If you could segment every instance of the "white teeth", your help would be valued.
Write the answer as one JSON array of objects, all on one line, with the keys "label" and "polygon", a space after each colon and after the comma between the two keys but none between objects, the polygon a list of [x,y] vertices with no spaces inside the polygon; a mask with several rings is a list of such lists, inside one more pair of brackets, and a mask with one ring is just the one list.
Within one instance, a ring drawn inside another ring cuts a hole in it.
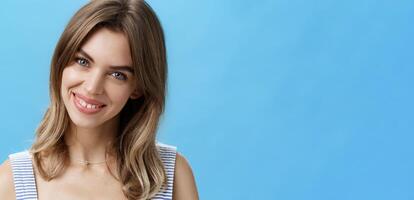
[{"label": "white teeth", "polygon": [[85,108],[91,109],[95,109],[98,108],[98,105],[89,104],[84,101],[85,100],[79,99],[78,100],[79,104]]},{"label": "white teeth", "polygon": [[80,99],[79,100],[80,104],[84,107],[88,106],[86,105],[88,104],[84,101]]}]

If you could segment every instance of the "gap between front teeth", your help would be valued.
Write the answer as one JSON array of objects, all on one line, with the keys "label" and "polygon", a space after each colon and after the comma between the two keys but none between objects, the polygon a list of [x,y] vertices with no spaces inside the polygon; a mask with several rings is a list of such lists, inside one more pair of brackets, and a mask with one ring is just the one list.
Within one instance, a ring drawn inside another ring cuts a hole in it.
[{"label": "gap between front teeth", "polygon": [[79,103],[84,107],[90,109],[95,109],[99,107],[96,105],[89,104],[87,103],[81,99],[79,99]]}]

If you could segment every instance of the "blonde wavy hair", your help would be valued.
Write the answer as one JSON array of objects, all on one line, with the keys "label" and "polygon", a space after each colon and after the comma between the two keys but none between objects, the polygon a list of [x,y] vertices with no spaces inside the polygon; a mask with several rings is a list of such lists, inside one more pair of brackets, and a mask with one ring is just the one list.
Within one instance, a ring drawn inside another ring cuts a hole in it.
[{"label": "blonde wavy hair", "polygon": [[123,186],[123,192],[128,199],[148,199],[154,196],[166,183],[166,173],[156,146],[156,133],[160,117],[164,110],[165,105],[167,70],[166,52],[163,29],[156,15],[149,5],[144,0],[100,0],[98,1],[91,1],[80,9],[72,18],[67,25],[58,42],[51,61],[50,84],[50,104],[36,132],[35,140],[30,150],[33,155],[34,163],[43,179],[50,181],[60,175],[67,168],[69,161],[68,149],[64,140],[64,135],[69,126],[70,119],[60,95],[61,82],[63,69],[73,60],[76,52],[88,38],[92,34],[100,28],[105,28],[124,33],[129,41],[132,60],[137,83],[143,95],[137,99],[129,99],[125,106],[120,113],[120,124],[117,136],[112,146],[116,153],[117,161],[117,174]]}]

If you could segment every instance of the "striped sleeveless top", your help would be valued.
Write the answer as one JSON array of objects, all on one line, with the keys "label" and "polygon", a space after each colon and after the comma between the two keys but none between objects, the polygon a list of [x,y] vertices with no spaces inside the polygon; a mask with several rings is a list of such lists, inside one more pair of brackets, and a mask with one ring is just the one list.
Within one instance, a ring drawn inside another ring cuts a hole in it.
[{"label": "striped sleeveless top", "polygon": [[[27,150],[22,152],[16,153],[9,155],[9,158],[13,173],[14,187],[15,185],[16,200],[37,200],[37,190],[31,154]],[[172,200],[173,188],[174,173],[176,156],[176,147],[164,144],[157,142],[157,148],[166,171],[167,180],[167,184],[161,188],[161,189],[151,200]]]}]

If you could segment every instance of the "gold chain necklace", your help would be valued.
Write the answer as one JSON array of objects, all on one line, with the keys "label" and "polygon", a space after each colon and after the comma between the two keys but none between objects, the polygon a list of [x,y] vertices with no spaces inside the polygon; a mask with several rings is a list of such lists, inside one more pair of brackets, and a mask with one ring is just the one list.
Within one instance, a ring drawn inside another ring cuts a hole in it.
[{"label": "gold chain necklace", "polygon": [[99,162],[91,162],[87,160],[77,160],[78,163],[82,165],[96,165],[106,163],[107,160]]}]

